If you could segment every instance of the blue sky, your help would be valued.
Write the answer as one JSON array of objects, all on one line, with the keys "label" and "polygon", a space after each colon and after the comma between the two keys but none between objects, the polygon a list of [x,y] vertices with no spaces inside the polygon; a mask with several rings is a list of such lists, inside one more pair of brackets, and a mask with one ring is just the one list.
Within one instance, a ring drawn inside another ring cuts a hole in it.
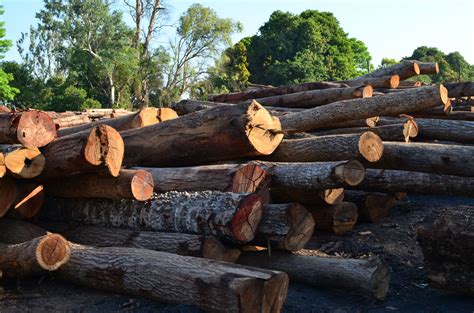
[{"label": "blue sky", "polygon": [[[254,35],[274,10],[290,11],[296,14],[308,9],[332,12],[340,22],[341,26],[350,36],[362,40],[367,46],[373,58],[373,62],[376,66],[384,56],[397,59],[410,55],[415,48],[422,45],[437,47],[446,53],[458,51],[472,64],[474,64],[474,0],[468,0],[356,0],[230,0],[204,0],[200,1],[184,0],[164,0],[166,5],[172,9],[168,20],[173,23],[192,3],[199,3],[212,8],[222,17],[229,17],[242,23],[245,31],[234,36],[234,42],[245,36]],[[21,32],[27,32],[31,24],[36,24],[34,14],[42,8],[43,0],[2,0],[5,11],[2,19],[6,24],[7,38],[16,41],[20,36]],[[6,55],[6,60],[20,60],[15,45]],[[163,34],[159,41],[166,42],[172,32],[168,31]]]}]

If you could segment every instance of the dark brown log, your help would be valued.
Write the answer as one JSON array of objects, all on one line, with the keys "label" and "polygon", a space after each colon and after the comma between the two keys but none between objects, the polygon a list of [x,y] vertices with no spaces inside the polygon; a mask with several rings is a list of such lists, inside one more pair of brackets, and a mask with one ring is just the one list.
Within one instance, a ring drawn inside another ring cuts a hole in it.
[{"label": "dark brown log", "polygon": [[264,206],[262,220],[259,226],[257,235],[253,243],[257,245],[265,246],[269,246],[273,249],[292,251],[302,250],[313,234],[315,224],[311,214],[303,205],[296,203],[290,203],[288,204],[269,204]]},{"label": "dark brown log", "polygon": [[412,114],[416,119],[421,118],[442,119],[457,120],[461,120],[474,121],[474,112],[473,112],[452,111],[454,112],[449,113],[448,115],[440,113],[436,113],[423,112]]},{"label": "dark brown log", "polygon": [[400,77],[397,75],[390,75],[388,76],[377,77],[371,78],[355,78],[350,80],[340,81],[338,82],[343,83],[344,83],[350,86],[355,87],[365,85],[369,85],[374,88],[397,88],[399,85],[400,81]]},{"label": "dark brown log", "polygon": [[140,169],[145,170],[153,176],[154,186],[154,192],[161,193],[174,190],[177,191],[200,191],[209,190],[226,191],[240,193],[252,193],[257,191],[268,184],[269,174],[263,169],[256,164],[251,163],[247,164],[230,164],[208,165],[192,167],[168,168],[155,168],[137,167],[132,169]]},{"label": "dark brown log", "polygon": [[341,235],[352,230],[358,219],[358,212],[357,207],[354,203],[348,202],[343,202],[333,205],[314,206],[309,208],[314,219],[316,231],[321,230],[333,233],[337,235]]},{"label": "dark brown log", "polygon": [[12,206],[18,198],[19,190],[17,184],[11,178],[7,177],[0,178],[0,217],[3,217]]},{"label": "dark brown log", "polygon": [[320,191],[306,190],[300,190],[280,188],[273,188],[270,190],[271,194],[271,198],[273,203],[281,203],[298,202],[304,204],[313,205],[317,205],[336,204],[341,202],[344,198],[344,188],[336,188],[328,189]]},{"label": "dark brown log", "polygon": [[418,126],[418,135],[416,139],[425,140],[439,140],[463,143],[474,144],[474,121],[453,120],[439,119],[426,119],[420,118],[415,120]]},{"label": "dark brown log", "polygon": [[315,136],[310,138],[289,140],[283,140],[273,154],[265,158],[266,160],[282,162],[313,162],[334,161],[356,159],[364,159],[370,162],[374,162],[379,160],[383,153],[383,143],[379,136],[371,132],[364,132],[361,134],[349,134],[326,136]]},{"label": "dark brown log", "polygon": [[43,154],[46,159],[45,166],[42,173],[39,177],[41,180],[65,176],[81,172],[90,172],[105,171],[113,176],[118,176],[121,166],[124,153],[124,143],[119,133],[109,126],[101,125],[93,128],[90,132],[77,133],[54,141],[42,150]]},{"label": "dark brown log", "polygon": [[437,62],[421,62],[417,61],[418,66],[419,66],[421,76],[422,75],[434,75],[439,74],[439,67]]},{"label": "dark brown log", "polygon": [[49,233],[41,237],[36,238],[26,242],[11,245],[0,243],[0,269],[4,275],[11,277],[24,277],[39,274],[45,271],[54,271],[68,262],[70,255],[70,244],[61,235]]},{"label": "dark brown log", "polygon": [[[297,108],[311,108],[343,100],[371,97],[373,90],[371,86],[357,86],[359,87],[341,88],[335,88],[319,90],[313,90],[301,92],[255,99],[260,104],[264,106]],[[248,100],[243,103],[249,104],[252,100]]]},{"label": "dark brown log", "polygon": [[297,132],[306,131],[318,128],[330,127],[333,123],[337,123],[349,120],[364,118],[380,115],[396,115],[408,112],[412,112],[436,106],[441,103],[445,104],[449,102],[446,89],[441,85],[436,86],[429,86],[417,88],[413,90],[387,95],[382,97],[355,99],[342,101],[311,109],[306,110],[302,112],[285,115],[280,118],[283,130],[290,132]]},{"label": "dark brown log", "polygon": [[45,208],[41,211],[41,215],[53,221],[77,223],[100,226],[122,227],[139,230],[148,230],[168,232],[178,232],[207,235],[213,235],[219,238],[227,239],[237,242],[248,242],[253,240],[262,215],[262,198],[256,194],[247,194],[227,193],[215,191],[205,191],[201,192],[170,192],[161,194],[145,203],[131,200],[116,201],[107,199],[74,199],[57,198],[47,201]]},{"label": "dark brown log", "polygon": [[56,180],[46,182],[47,194],[52,196],[70,198],[97,198],[120,199],[132,199],[140,201],[145,201],[149,199],[153,196],[153,177],[149,172],[142,170],[121,170],[118,177],[114,177],[109,175],[90,173],[74,175]]},{"label": "dark brown log", "polygon": [[273,152],[281,141],[283,137],[278,119],[273,117],[258,103],[254,102],[250,105],[222,106],[188,115],[180,118],[138,129],[130,130],[121,132],[126,148],[124,162],[126,166],[177,166],[191,165],[216,161],[229,160],[252,156],[267,155]]},{"label": "dark brown log", "polygon": [[0,114],[0,143],[5,144],[11,144],[20,143],[28,146],[43,147],[52,141],[56,136],[56,127],[52,119],[45,112],[34,110],[24,112]]},{"label": "dark brown log", "polygon": [[27,182],[25,183],[19,183],[18,188],[19,192],[14,207],[15,211],[20,217],[27,218],[32,218],[37,215],[42,207],[45,198],[45,194],[43,186],[36,183]]},{"label": "dark brown log", "polygon": [[46,230],[38,226],[28,222],[22,220],[14,219],[4,218],[0,220],[0,229],[2,230],[0,233],[0,243],[7,244],[17,244],[29,241],[35,238],[43,236],[47,234]]},{"label": "dark brown log", "polygon": [[435,287],[446,289],[465,294],[474,295],[474,249],[474,212],[470,206],[454,206],[447,209],[437,212],[426,218],[424,222],[418,231],[418,241],[422,249],[424,257],[424,264],[430,284]]},{"label": "dark brown log", "polygon": [[274,96],[287,94],[307,91],[312,90],[317,90],[333,88],[344,88],[349,86],[341,83],[327,82],[313,82],[311,83],[306,83],[295,85],[277,87],[261,89],[255,89],[247,91],[236,93],[230,93],[218,95],[211,95],[209,98],[210,101],[217,102],[238,103],[247,100]]},{"label": "dark brown log", "polygon": [[359,78],[380,77],[394,75],[398,75],[401,81],[420,74],[420,69],[419,62],[415,61],[410,61],[406,60],[408,61],[403,61],[399,63],[392,66],[387,67],[378,69],[368,74],[362,76]]},{"label": "dark brown log", "polygon": [[[342,289],[380,299],[384,299],[388,291],[390,278],[390,269],[388,265],[379,258],[375,256],[368,259],[357,259],[339,258],[311,255],[304,255],[274,251],[270,256],[264,251],[260,252],[250,252],[244,253],[239,260],[239,263],[255,267],[265,268],[283,271],[287,273],[291,281],[298,282],[321,288],[329,288]],[[301,251],[302,254],[307,251]]]},{"label": "dark brown log", "polygon": [[418,87],[422,86],[422,83],[419,81],[407,80],[403,80],[399,82],[399,87]]},{"label": "dark brown log", "polygon": [[345,194],[345,199],[356,204],[358,209],[359,220],[362,221],[375,223],[380,221],[389,215],[389,210],[396,204],[397,198],[392,194],[378,193],[352,190],[348,190]]},{"label": "dark brown log", "polygon": [[382,157],[378,162],[370,163],[370,167],[378,168],[391,169],[407,170],[451,175],[468,176],[474,177],[474,146],[451,145],[427,143],[412,143],[384,142],[384,152]]},{"label": "dark brown log", "polygon": [[366,175],[364,181],[356,188],[370,191],[391,192],[405,192],[427,194],[443,194],[447,195],[474,196],[474,177],[468,177],[426,173],[395,170],[388,170],[366,169]]},{"label": "dark brown log", "polygon": [[447,83],[446,85],[446,89],[447,87],[449,97],[453,98],[468,97],[474,96],[474,81],[468,81],[470,82],[454,83]]},{"label": "dark brown log", "polygon": [[36,177],[41,174],[45,165],[45,159],[38,148],[33,146],[12,145],[6,146],[5,145],[0,148],[2,151],[4,156],[4,162],[5,166],[9,173],[13,174],[13,176],[20,178],[32,178]]}]

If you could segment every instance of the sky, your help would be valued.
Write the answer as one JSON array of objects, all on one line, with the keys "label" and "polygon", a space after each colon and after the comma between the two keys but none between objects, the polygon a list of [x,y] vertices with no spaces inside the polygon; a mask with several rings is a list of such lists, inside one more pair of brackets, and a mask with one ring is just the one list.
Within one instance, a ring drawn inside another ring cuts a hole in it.
[{"label": "sky", "polygon": [[[363,41],[366,45],[373,59],[373,64],[378,65],[383,57],[398,59],[411,55],[414,49],[423,45],[436,47],[446,53],[459,51],[469,63],[474,64],[474,0],[322,0],[183,0],[165,0],[165,5],[170,8],[169,21],[171,25],[194,2],[213,8],[220,17],[227,17],[241,22],[244,28],[243,32],[233,36],[234,43],[243,37],[256,34],[259,28],[275,10],[289,11],[296,14],[308,9],[332,12],[339,21],[341,26],[349,35]],[[30,25],[36,25],[35,13],[42,8],[43,0],[0,0],[4,7],[5,13],[0,19],[5,22],[7,38],[15,42],[20,38],[22,32],[28,32]],[[5,60],[21,61],[15,45],[6,54]],[[172,34],[171,27],[159,40],[165,43]]]}]

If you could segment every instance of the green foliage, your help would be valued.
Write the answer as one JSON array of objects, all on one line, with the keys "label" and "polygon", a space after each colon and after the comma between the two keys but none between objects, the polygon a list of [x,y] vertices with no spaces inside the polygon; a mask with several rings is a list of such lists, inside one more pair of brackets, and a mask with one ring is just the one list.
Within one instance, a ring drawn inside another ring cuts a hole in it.
[{"label": "green foliage", "polygon": [[96,100],[91,98],[86,98],[88,99],[85,99],[80,108],[81,110],[84,109],[97,109],[101,108],[101,104],[100,102]]},{"label": "green foliage", "polygon": [[[13,80],[13,74],[5,72],[1,67],[0,69],[0,101],[4,103],[14,99],[19,90],[11,85],[11,81]],[[11,46],[11,40],[2,39],[5,37],[6,31],[4,26],[5,22],[0,22],[0,59],[4,59],[4,53],[6,53]],[[4,11],[0,5],[0,16],[3,15]]]},{"label": "green foliage", "polygon": [[396,64],[399,63],[396,59],[390,58],[384,58],[381,60],[381,64],[377,67],[380,68],[386,68]]}]

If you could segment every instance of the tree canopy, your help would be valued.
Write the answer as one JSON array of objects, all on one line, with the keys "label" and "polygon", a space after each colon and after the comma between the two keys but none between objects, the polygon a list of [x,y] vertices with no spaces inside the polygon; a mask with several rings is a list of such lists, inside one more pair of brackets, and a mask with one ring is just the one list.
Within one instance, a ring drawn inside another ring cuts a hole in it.
[{"label": "tree canopy", "polygon": [[[11,86],[11,82],[14,78],[12,74],[4,71],[1,67],[0,70],[0,101],[4,103],[14,99],[15,95],[20,91],[16,88]],[[6,31],[4,26],[4,22],[0,22],[0,60],[4,58],[4,55],[8,50],[11,46],[11,40],[2,39],[5,37]],[[3,15],[4,11],[0,5],[0,16]]]}]

